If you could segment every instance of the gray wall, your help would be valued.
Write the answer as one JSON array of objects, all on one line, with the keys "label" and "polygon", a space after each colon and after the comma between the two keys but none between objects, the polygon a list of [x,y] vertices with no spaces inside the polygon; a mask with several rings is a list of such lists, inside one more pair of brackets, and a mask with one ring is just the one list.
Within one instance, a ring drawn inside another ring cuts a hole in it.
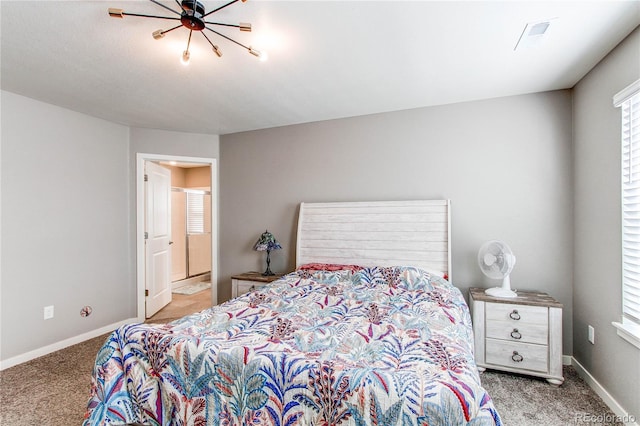
[{"label": "gray wall", "polygon": [[[574,212],[575,255],[574,274],[574,356],[611,394],[627,410],[638,419],[640,415],[640,351],[619,337],[610,322],[621,320],[621,213],[620,204],[621,183],[620,174],[621,156],[620,139],[621,125],[620,110],[612,106],[612,96],[640,77],[640,28],[638,28],[586,76],[581,80],[574,90],[574,167],[575,171]],[[587,335],[588,324],[595,327],[595,345],[588,344]]]},{"label": "gray wall", "polygon": [[[0,359],[5,360],[77,337],[136,316],[135,241],[135,157],[137,152],[195,157],[218,158],[218,136],[170,132],[126,127],[4,91],[2,91],[1,140],[1,215],[0,334]],[[54,319],[43,321],[43,307],[55,305]],[[85,319],[79,315],[84,305],[92,305],[93,313]]]},{"label": "gray wall", "polygon": [[132,165],[135,169],[135,159],[136,153],[146,153],[181,156],[208,158],[218,158],[219,154],[219,136],[215,135],[191,133],[185,133],[151,129],[137,128],[133,127],[130,131],[130,149]]},{"label": "gray wall", "polygon": [[463,290],[473,286],[496,286],[485,279],[475,261],[481,243],[494,238],[505,240],[516,253],[517,263],[512,275],[512,288],[541,290],[550,293],[564,304],[564,354],[572,354],[572,242],[571,91],[551,92],[403,111],[270,129],[222,136],[220,146],[220,220],[220,300],[230,297],[230,276],[244,271],[264,269],[264,256],[252,250],[252,245],[267,227],[283,245],[283,250],[272,253],[272,270],[282,272],[295,268],[295,247],[297,212],[299,202],[450,198],[452,202],[453,282]]},{"label": "gray wall", "polygon": [[[129,242],[129,135],[126,127],[3,91],[1,125],[2,148],[1,171],[2,234],[1,283],[1,359],[6,359],[130,318],[135,314],[135,300],[130,297],[133,280]],[[43,321],[43,306],[55,305],[54,319]],[[93,314],[85,319],[79,315],[84,304],[93,306]]]}]

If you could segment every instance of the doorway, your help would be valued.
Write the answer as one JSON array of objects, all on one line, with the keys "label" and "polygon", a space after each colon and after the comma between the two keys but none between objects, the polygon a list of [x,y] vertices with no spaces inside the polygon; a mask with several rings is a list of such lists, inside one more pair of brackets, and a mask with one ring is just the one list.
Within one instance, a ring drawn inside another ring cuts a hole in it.
[{"label": "doorway", "polygon": [[[198,201],[200,208],[208,213],[207,218],[202,222],[204,216],[197,218],[191,226],[201,227],[200,231],[191,234],[191,245],[197,248],[191,256],[192,261],[189,269],[189,254],[180,253],[180,248],[176,246],[177,258],[171,260],[171,269],[177,273],[169,273],[171,287],[175,288],[187,284],[210,279],[210,306],[217,305],[217,159],[138,153],[136,158],[137,222],[136,234],[137,272],[137,318],[142,323],[148,316],[147,307],[149,283],[150,275],[148,271],[146,250],[148,243],[145,237],[149,238],[148,227],[149,218],[145,217],[148,192],[145,180],[145,166],[151,163],[159,164],[179,175],[182,169],[197,168],[200,175],[206,170],[210,187],[206,188],[204,184],[184,185],[172,185],[173,189],[172,194],[189,193],[195,194],[190,198]],[[169,244],[173,247],[176,241],[184,241],[188,244],[188,234],[175,236]],[[202,270],[203,263],[210,268],[210,274]],[[180,271],[178,265],[186,263],[186,271]],[[177,299],[193,297],[176,294]],[[185,301],[179,300],[175,304],[182,305]],[[193,188],[179,188],[182,187],[193,186]],[[204,309],[202,306],[194,311]],[[204,182],[202,175],[199,179]],[[187,256],[183,261],[182,255]]]}]

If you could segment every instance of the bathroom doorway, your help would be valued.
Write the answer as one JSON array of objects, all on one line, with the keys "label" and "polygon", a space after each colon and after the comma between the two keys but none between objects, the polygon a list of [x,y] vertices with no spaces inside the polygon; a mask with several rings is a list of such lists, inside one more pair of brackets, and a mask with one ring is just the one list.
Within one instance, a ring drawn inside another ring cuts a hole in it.
[{"label": "bathroom doorway", "polygon": [[197,283],[210,282],[211,268],[211,175],[210,166],[193,163],[179,163],[175,162],[160,162],[161,166],[170,170],[172,178],[171,197],[172,260],[171,277],[173,291],[188,287],[197,287]]},{"label": "bathroom doorway", "polygon": [[[216,160],[185,157],[175,157],[146,154],[138,154],[138,222],[137,242],[138,254],[138,317],[141,322],[147,319],[159,322],[166,322],[217,304],[217,276],[216,272],[217,230],[216,204],[217,182]],[[145,202],[146,181],[143,172],[147,163],[152,163],[169,171],[171,175],[170,203],[171,233],[169,240],[170,262],[171,302],[156,313],[147,311],[146,304],[149,275],[145,272],[146,238],[152,238],[146,231],[147,210]]]}]

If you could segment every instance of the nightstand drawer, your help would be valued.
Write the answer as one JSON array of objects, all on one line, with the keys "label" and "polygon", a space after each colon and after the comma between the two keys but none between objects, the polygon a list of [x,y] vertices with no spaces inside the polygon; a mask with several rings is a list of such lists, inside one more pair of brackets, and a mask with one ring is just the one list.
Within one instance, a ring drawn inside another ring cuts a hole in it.
[{"label": "nightstand drawer", "polygon": [[232,276],[232,298],[235,298],[239,296],[258,289],[282,277],[283,274],[277,274],[265,276],[258,272],[248,272]]},{"label": "nightstand drawer", "polygon": [[501,303],[494,303],[488,302],[486,305],[486,318],[488,322],[492,320],[505,321],[514,324],[528,324],[538,326],[548,327],[548,308],[544,307]]},{"label": "nightstand drawer", "polygon": [[543,345],[539,345],[515,342],[509,342],[492,339],[486,339],[486,363],[495,365],[508,367],[516,369],[522,369],[543,372],[548,371],[548,347]]},{"label": "nightstand drawer", "polygon": [[486,337],[489,338],[526,343],[531,343],[548,345],[548,328],[547,324],[516,323],[518,321],[490,320],[486,320]]},{"label": "nightstand drawer", "polygon": [[239,296],[258,289],[269,283],[263,282],[241,280],[243,281],[238,281],[237,286],[237,296]]}]

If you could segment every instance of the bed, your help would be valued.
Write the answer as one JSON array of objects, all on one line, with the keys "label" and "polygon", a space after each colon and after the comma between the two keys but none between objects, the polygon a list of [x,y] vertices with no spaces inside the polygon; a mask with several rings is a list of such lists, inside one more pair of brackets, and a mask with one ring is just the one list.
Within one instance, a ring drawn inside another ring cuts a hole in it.
[{"label": "bed", "polygon": [[130,324],[113,331],[97,355],[84,425],[136,424],[153,425],[269,425],[285,426],[338,425],[501,425],[500,418],[488,393],[482,388],[473,355],[473,338],[469,311],[460,291],[451,284],[449,206],[448,200],[365,203],[301,203],[299,214],[295,271],[251,293],[166,325]]}]

